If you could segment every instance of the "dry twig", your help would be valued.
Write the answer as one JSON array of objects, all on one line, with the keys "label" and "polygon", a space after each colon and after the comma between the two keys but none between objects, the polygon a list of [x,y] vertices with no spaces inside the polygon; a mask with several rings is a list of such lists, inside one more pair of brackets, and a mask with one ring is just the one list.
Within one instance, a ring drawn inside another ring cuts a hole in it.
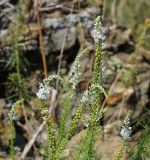
[{"label": "dry twig", "polygon": [[46,61],[46,57],[45,56],[46,54],[43,41],[42,24],[41,26],[41,17],[39,9],[40,5],[40,0],[37,0],[35,5],[36,7],[37,22],[37,23],[39,30],[39,37],[40,47],[42,58],[44,70],[45,78],[49,77],[48,76],[48,71]]}]

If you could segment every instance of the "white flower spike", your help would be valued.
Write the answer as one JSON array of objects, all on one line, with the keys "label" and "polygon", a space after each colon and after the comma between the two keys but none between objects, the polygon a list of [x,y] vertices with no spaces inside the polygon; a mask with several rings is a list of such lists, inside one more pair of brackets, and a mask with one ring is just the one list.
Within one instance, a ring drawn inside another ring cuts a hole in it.
[{"label": "white flower spike", "polygon": [[94,40],[96,43],[100,41],[103,42],[105,39],[105,30],[102,24],[102,20],[100,16],[99,15],[96,19],[96,21],[94,25],[94,28],[91,34],[93,35],[91,36],[95,39]]}]

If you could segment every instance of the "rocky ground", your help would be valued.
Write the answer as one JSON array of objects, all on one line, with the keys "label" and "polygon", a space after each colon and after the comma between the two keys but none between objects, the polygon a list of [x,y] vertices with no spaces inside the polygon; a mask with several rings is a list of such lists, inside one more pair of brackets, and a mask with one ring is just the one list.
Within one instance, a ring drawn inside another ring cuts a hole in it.
[{"label": "rocky ground", "polygon": [[[140,125],[136,128],[138,120],[149,121],[150,111],[149,113],[150,99],[150,52],[146,44],[148,41],[145,37],[149,35],[150,23],[150,19],[147,18],[143,24],[148,27],[140,27],[141,38],[135,39],[135,28],[123,26],[113,22],[108,16],[104,22],[104,27],[106,31],[106,38],[103,49],[105,54],[103,58],[104,72],[103,82],[108,94],[108,98],[103,100],[103,105],[108,106],[103,118],[104,136],[98,134],[95,148],[97,153],[102,156],[104,160],[109,160],[113,159],[114,154],[119,147],[121,139],[119,133],[122,122],[129,108],[134,111],[131,124],[133,128],[132,136],[129,144],[132,146],[140,135],[143,129]],[[15,121],[16,135],[15,143],[18,160],[19,160],[23,153],[27,144],[38,131],[39,127],[42,123],[42,119],[39,112],[39,109],[35,103],[35,92],[37,87],[43,76],[43,67],[40,53],[38,28],[36,20],[35,6],[34,1],[25,1],[26,5],[19,6],[22,9],[17,8],[17,0],[2,0],[0,3],[0,87],[0,159],[9,159],[9,123],[8,114],[12,104],[17,99],[13,98],[8,98],[16,91],[8,87],[9,78],[9,74],[15,71],[13,66],[6,67],[9,61],[14,61],[10,58],[13,51],[13,36],[18,34],[17,26],[18,20],[17,16],[21,9],[20,15],[23,14],[21,26],[23,30],[19,36],[18,41],[24,59],[28,61],[27,68],[23,67],[22,72],[25,79],[26,88],[29,88],[30,93],[30,97],[26,106],[26,112],[27,122],[21,106],[17,108],[17,112]],[[94,42],[92,36],[92,32],[95,17],[101,13],[102,9],[102,1],[96,1],[92,3],[82,0],[80,2],[76,1],[58,0],[48,1],[50,0],[43,0],[40,6],[40,12],[42,17],[41,24],[43,35],[43,39],[49,74],[57,73],[61,57],[61,66],[58,72],[67,80],[69,76],[69,72],[76,56],[83,48],[90,46],[93,48],[87,55],[82,58],[81,63],[81,67],[82,75],[78,84],[77,93],[81,93],[89,86],[93,72],[94,52]],[[42,160],[45,155],[45,149],[47,145],[47,133],[43,128],[39,135],[25,158],[30,160],[34,159],[38,160]],[[77,146],[86,131],[86,124],[81,123],[76,133],[71,140],[64,154],[64,159],[72,159],[74,152],[74,147]],[[59,90],[55,100],[54,120],[56,124],[61,112],[61,100],[63,96]],[[73,117],[76,108],[73,104],[69,119]],[[88,118],[89,113],[87,108],[86,114]],[[124,159],[127,159],[127,155],[124,155]],[[78,101],[78,97],[76,97],[75,102]]]}]

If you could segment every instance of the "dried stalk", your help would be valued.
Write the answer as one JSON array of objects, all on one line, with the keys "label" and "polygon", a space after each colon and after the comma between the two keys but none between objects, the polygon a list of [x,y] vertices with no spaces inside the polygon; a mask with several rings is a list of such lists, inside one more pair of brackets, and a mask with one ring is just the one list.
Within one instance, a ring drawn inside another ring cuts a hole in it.
[{"label": "dried stalk", "polygon": [[39,35],[39,39],[40,47],[42,58],[44,70],[45,79],[46,78],[48,77],[48,72],[46,60],[46,55],[45,57],[46,54],[44,46],[43,38],[42,27],[41,19],[40,10],[40,0],[37,0],[36,3],[36,10],[37,22]]}]

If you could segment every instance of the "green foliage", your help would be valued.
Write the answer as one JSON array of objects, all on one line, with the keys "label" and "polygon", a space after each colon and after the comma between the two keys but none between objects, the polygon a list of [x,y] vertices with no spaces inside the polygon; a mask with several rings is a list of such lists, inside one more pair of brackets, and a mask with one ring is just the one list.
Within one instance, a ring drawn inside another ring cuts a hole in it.
[{"label": "green foliage", "polygon": [[85,0],[86,2],[91,3],[91,4],[95,2],[95,0]]},{"label": "green foliage", "polygon": [[96,139],[95,138],[96,132],[91,131],[87,130],[89,131],[87,132],[85,137],[83,139],[79,147],[79,150],[77,154],[76,155],[74,160],[99,160],[99,158],[96,153],[93,147],[94,144],[92,143],[94,143]]},{"label": "green foliage", "polygon": [[68,118],[69,113],[70,113],[72,101],[73,96],[67,93],[64,98],[62,103],[64,107],[62,115],[60,119],[60,121],[58,125],[58,134],[57,138],[58,136],[57,145],[60,145],[61,141],[66,134],[66,125]]},{"label": "green foliage", "polygon": [[24,16],[22,12],[21,5],[19,5],[17,9],[18,13],[17,14],[16,20],[16,24],[14,28],[15,28],[13,33],[12,34],[11,41],[12,47],[12,51],[10,55],[7,63],[5,67],[9,70],[13,70],[16,69],[17,73],[19,69],[19,72],[26,72],[27,70],[28,64],[29,66],[28,60],[27,60],[23,51],[23,47],[20,43],[21,40],[23,36],[24,31],[24,27],[22,23],[23,23]]},{"label": "green foliage", "polygon": [[[140,118],[137,123],[136,127],[139,127],[140,126],[144,128],[140,137],[134,145],[135,146],[131,147],[131,151],[129,153],[129,160],[146,160],[150,158],[150,124],[149,117],[146,118],[142,117],[144,118]],[[148,108],[147,112],[149,113],[150,110]]]},{"label": "green foliage", "polygon": [[112,4],[112,0],[104,0],[104,16],[105,18],[109,16]]},{"label": "green foliage", "polygon": [[26,59],[25,55],[23,51],[23,46],[22,46],[19,44],[23,34],[23,24],[19,21],[15,22],[17,23],[16,25],[16,29],[13,33],[11,38],[12,40],[12,49],[11,49],[12,51],[8,59],[8,62],[7,62],[5,67],[9,70],[14,70],[14,68],[17,72],[19,69],[19,72],[24,72],[22,73],[26,72],[29,64],[27,59]]},{"label": "green foliage", "polygon": [[17,73],[11,73],[13,74],[9,74],[8,81],[7,83],[6,81],[6,86],[9,94],[13,95],[12,96],[8,98],[17,98],[22,97],[27,100],[28,99],[30,98],[30,94],[26,80],[22,77],[20,78],[22,79],[19,78]]},{"label": "green foliage", "polygon": [[115,55],[111,57],[111,62],[110,60],[109,64],[113,70],[122,68],[123,64],[123,61],[119,59],[116,55]]},{"label": "green foliage", "polygon": [[83,104],[81,104],[77,110],[73,119],[69,128],[66,132],[66,134],[62,140],[56,151],[56,156],[55,154],[56,160],[59,160],[61,157],[62,153],[66,146],[69,141],[69,140],[73,134],[78,125],[80,120],[82,117],[84,113],[84,110],[86,106],[86,105],[85,101]]},{"label": "green foliage", "polygon": [[138,159],[142,160],[146,160],[150,158],[150,126],[146,127],[146,128],[140,139],[138,141],[132,152],[130,157],[129,160],[140,160]]},{"label": "green foliage", "polygon": [[[150,49],[149,40],[150,42],[150,19],[148,18],[144,20],[146,21],[145,22],[139,25],[136,30],[134,35],[135,41],[136,39],[136,43],[137,51],[139,48],[143,48],[145,52],[146,51],[149,51]],[[141,50],[140,51],[141,53]]]},{"label": "green foliage", "polygon": [[53,160],[55,155],[56,148],[55,137],[55,132],[52,125],[51,116],[50,117],[49,112],[48,110],[44,104],[44,103],[45,102],[41,101],[36,102],[39,104],[41,111],[41,113],[46,124],[47,131],[48,135],[48,156],[49,160]]},{"label": "green foliage", "polygon": [[[7,63],[5,67],[9,70],[14,70],[15,68],[16,70],[17,64],[21,72],[22,71],[24,74],[27,70],[29,65],[28,61],[25,56],[22,50],[23,49],[18,48],[17,50],[16,47],[13,47],[12,49],[12,53],[11,53]],[[19,58],[19,62],[18,60]]]},{"label": "green foliage", "polygon": [[25,80],[22,75],[23,72],[24,74],[27,70],[28,64],[28,62],[24,55],[23,48],[19,43],[23,35],[24,29],[22,22],[23,24],[24,15],[22,11],[22,6],[19,2],[19,6],[17,8],[18,13],[17,14],[16,23],[14,31],[11,38],[12,40],[12,52],[9,57],[8,61],[5,67],[9,70],[13,71],[14,73],[9,74],[8,79],[7,85],[8,91],[12,96],[8,98],[22,98],[29,99],[30,95],[27,84]]},{"label": "green foliage", "polygon": [[16,136],[15,130],[14,126],[13,117],[10,117],[10,135],[11,133],[10,142],[10,146],[9,144],[10,148],[10,154],[11,160],[15,160],[15,155],[14,144],[14,140]]},{"label": "green foliage", "polygon": [[[143,23],[147,17],[150,17],[150,10],[149,12],[150,5],[150,1],[148,0],[105,0],[104,3],[105,3],[104,6],[105,10],[104,8],[105,14],[104,12],[105,18],[110,17],[113,19],[115,18],[117,23],[118,24],[124,26],[132,27],[137,25]],[[115,14],[113,15],[112,16],[112,12],[115,12]],[[115,16],[116,17],[111,17],[114,16]]]},{"label": "green foliage", "polygon": [[122,76],[120,77],[121,83],[122,81],[124,85],[128,87],[129,86],[133,84],[135,79],[136,73],[136,69],[132,68],[133,69],[129,70],[124,69],[122,72]]},{"label": "green foliage", "polygon": [[121,160],[122,157],[125,149],[125,147],[126,143],[123,139],[122,142],[121,146],[117,152],[115,156],[114,160]]}]

